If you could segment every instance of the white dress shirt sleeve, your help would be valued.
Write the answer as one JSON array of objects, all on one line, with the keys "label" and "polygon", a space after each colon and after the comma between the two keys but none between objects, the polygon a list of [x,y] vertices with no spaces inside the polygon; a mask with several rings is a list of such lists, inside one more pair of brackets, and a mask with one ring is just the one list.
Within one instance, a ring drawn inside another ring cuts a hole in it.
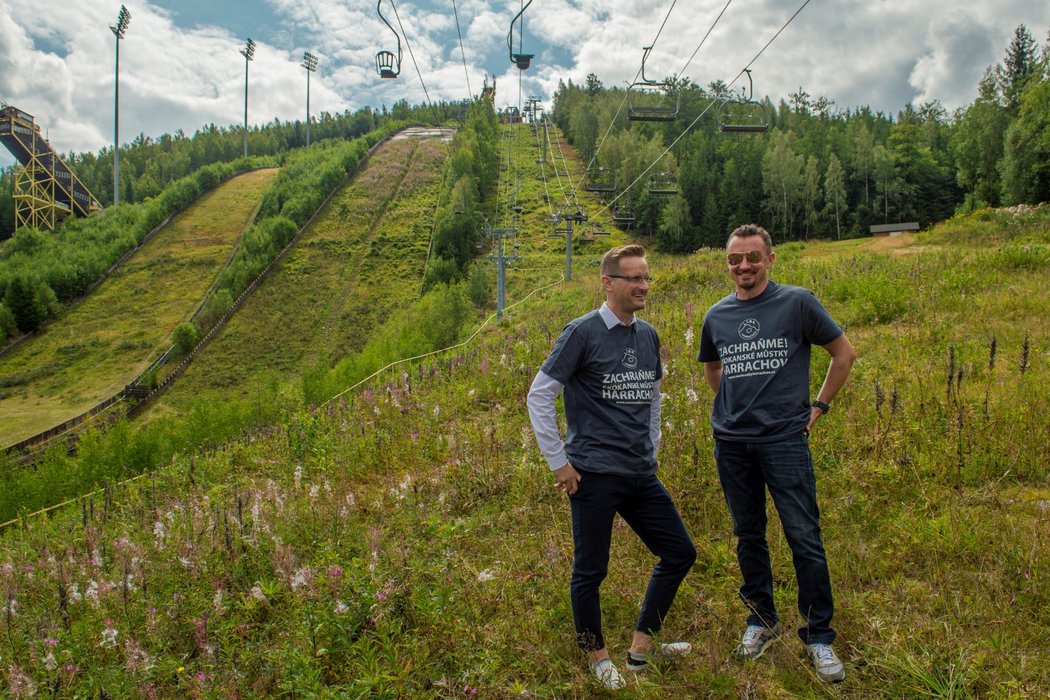
[{"label": "white dress shirt sleeve", "polygon": [[555,400],[563,388],[564,385],[540,370],[534,379],[527,397],[527,408],[540,451],[548,462],[549,467],[553,472],[569,463],[564,450],[564,444],[559,431],[555,406]]},{"label": "white dress shirt sleeve", "polygon": [[651,406],[649,432],[654,452],[654,457],[657,453],[662,435],[661,422],[661,410],[662,398],[659,385],[661,381],[657,380],[653,386],[653,396]]}]

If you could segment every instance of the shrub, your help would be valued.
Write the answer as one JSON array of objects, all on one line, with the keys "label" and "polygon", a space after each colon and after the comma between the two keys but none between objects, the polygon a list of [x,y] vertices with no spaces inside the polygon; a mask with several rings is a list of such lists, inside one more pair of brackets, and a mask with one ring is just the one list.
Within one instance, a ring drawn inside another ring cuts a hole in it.
[{"label": "shrub", "polygon": [[199,331],[193,323],[185,322],[179,324],[176,328],[173,334],[173,339],[176,352],[179,356],[184,356],[190,353],[199,341]]}]

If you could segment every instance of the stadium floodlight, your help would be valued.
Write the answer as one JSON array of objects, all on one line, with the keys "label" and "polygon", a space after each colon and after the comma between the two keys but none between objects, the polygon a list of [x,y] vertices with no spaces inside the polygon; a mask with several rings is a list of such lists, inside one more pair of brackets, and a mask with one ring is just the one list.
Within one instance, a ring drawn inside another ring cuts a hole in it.
[{"label": "stadium floodlight", "polygon": [[113,205],[119,204],[119,50],[120,40],[124,38],[131,18],[131,14],[124,5],[121,5],[116,24],[109,27],[115,36],[115,94],[114,121],[114,188]]},{"label": "stadium floodlight", "polygon": [[249,37],[244,48],[238,52],[245,57],[245,87],[244,110],[244,138],[243,149],[244,157],[248,158],[248,66],[248,62],[253,60],[256,44],[253,40]]},{"label": "stadium floodlight", "polygon": [[306,146],[309,147],[310,143],[310,74],[317,70],[318,57],[309,52],[304,52],[304,54],[301,66],[306,69],[307,82],[306,103]]}]

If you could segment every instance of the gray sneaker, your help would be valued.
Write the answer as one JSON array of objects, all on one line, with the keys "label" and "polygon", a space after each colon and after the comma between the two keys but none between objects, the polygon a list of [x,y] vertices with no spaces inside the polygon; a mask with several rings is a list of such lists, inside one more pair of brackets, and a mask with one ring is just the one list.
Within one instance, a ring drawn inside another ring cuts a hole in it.
[{"label": "gray sneaker", "polygon": [[780,636],[781,630],[779,622],[771,628],[758,625],[748,625],[743,634],[741,641],[733,651],[733,656],[742,660],[756,660],[762,655],[769,644]]},{"label": "gray sneaker", "polygon": [[824,682],[841,682],[845,676],[844,666],[830,644],[816,644],[806,645],[807,652],[813,662],[818,677]]}]

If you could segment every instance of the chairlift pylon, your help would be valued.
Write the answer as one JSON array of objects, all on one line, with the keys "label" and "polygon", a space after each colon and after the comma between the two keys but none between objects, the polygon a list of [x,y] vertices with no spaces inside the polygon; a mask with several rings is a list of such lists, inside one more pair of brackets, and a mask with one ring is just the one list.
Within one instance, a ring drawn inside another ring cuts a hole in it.
[{"label": "chairlift pylon", "polygon": [[627,90],[628,116],[629,121],[674,122],[678,117],[681,100],[681,91],[674,90],[673,107],[671,103],[672,86],[668,83],[647,78],[645,74],[645,62],[653,47],[648,46],[643,48],[643,56],[641,70],[641,80],[634,83],[630,83]]},{"label": "chairlift pylon", "polygon": [[746,91],[742,88],[740,99],[727,99],[719,106],[718,117],[719,130],[724,133],[762,133],[768,131],[769,126],[766,106],[753,100],[753,84],[750,69],[744,69],[748,79],[748,87]]},{"label": "chairlift pylon", "polygon": [[392,52],[384,50],[378,52],[375,56],[377,71],[382,79],[393,79],[398,77],[401,69],[402,54],[400,37],[383,15],[381,11],[381,6],[382,0],[377,0],[377,12],[380,18],[395,35],[397,42],[397,52],[396,57]]},{"label": "chairlift pylon", "polygon": [[[533,0],[528,0],[520,10],[511,22],[507,40],[510,62],[514,64],[520,70],[527,70],[530,66],[531,60],[536,54],[528,54],[520,53],[521,49],[521,37],[523,33],[523,13],[531,4]],[[513,47],[513,37],[515,24],[521,19],[521,28],[519,31],[519,53],[515,53]]]}]

